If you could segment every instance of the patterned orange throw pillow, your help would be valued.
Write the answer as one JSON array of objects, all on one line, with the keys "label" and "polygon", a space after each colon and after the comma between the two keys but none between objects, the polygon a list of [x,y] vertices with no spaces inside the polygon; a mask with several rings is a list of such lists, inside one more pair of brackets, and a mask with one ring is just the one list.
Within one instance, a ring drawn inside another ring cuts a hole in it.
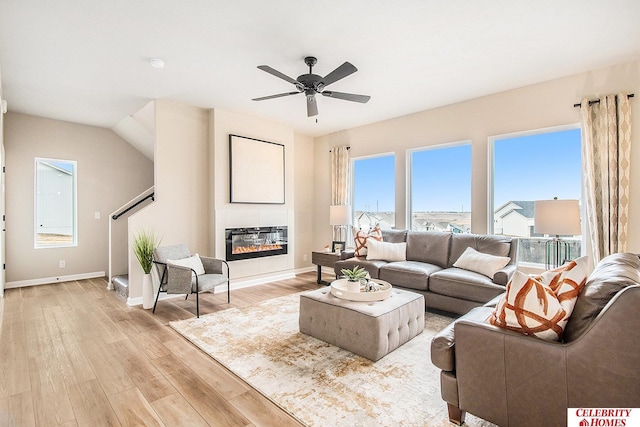
[{"label": "patterned orange throw pillow", "polygon": [[367,233],[357,229],[354,227],[353,231],[354,235],[355,252],[355,256],[359,257],[363,257],[367,255],[367,239],[371,238],[378,241],[382,241],[382,231],[377,225]]},{"label": "patterned orange throw pillow", "polygon": [[517,271],[507,286],[506,293],[496,307],[489,320],[493,325],[550,341],[556,341],[561,339],[564,328],[572,312],[579,294],[586,282],[588,270],[588,257],[585,256],[568,262],[557,269],[545,272],[540,275],[531,277]]}]

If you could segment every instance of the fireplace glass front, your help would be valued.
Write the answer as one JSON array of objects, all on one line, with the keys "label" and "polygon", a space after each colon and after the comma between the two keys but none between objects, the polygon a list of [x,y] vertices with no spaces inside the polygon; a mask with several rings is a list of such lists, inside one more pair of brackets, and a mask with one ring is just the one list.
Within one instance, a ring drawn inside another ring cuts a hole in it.
[{"label": "fireplace glass front", "polygon": [[287,226],[273,226],[271,227],[262,227],[230,228],[225,230],[226,240],[226,260],[231,261],[254,258],[278,255],[287,254]]}]

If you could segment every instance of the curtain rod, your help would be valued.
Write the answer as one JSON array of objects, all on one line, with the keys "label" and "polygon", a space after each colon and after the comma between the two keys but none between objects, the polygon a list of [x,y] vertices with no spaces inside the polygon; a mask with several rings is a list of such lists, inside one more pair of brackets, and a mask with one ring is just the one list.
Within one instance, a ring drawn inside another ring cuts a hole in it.
[{"label": "curtain rod", "polygon": [[[600,101],[600,99],[596,99],[596,100],[589,101],[589,105],[590,105],[601,102]],[[632,94],[627,94],[627,98],[633,98],[634,96],[633,92]],[[581,105],[581,103],[576,103],[578,104],[574,104],[573,107],[580,107]]]},{"label": "curtain rod", "polygon": [[[348,149],[346,150],[350,150],[350,146],[345,147]],[[329,150],[329,152],[332,152],[332,150]]]}]

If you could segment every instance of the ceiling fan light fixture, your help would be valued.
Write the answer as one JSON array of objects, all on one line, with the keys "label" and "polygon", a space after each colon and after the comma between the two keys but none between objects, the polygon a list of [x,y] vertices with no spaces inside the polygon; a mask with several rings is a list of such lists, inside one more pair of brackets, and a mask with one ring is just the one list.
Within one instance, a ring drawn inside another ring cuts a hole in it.
[{"label": "ceiling fan light fixture", "polygon": [[313,73],[312,67],[317,64],[317,58],[309,56],[305,58],[305,63],[309,68],[309,73],[300,75],[296,80],[278,71],[267,65],[260,65],[257,68],[288,82],[293,84],[298,92],[289,92],[255,98],[252,100],[259,101],[282,97],[304,92],[307,99],[307,114],[309,117],[316,116],[318,113],[315,95],[318,94],[336,99],[362,103],[367,103],[371,96],[348,93],[331,91],[325,91],[326,87],[356,72],[357,68],[347,61],[324,77]]}]

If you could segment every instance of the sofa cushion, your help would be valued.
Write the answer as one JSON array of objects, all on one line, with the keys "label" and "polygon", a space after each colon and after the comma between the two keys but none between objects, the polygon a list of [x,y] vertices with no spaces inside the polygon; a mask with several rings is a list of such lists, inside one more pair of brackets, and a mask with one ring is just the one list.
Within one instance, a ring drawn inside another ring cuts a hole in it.
[{"label": "sofa cushion", "polygon": [[442,268],[433,264],[411,261],[405,261],[403,262],[391,262],[380,267],[379,274],[379,279],[387,281],[395,286],[399,286],[405,288],[426,291],[428,287],[429,276]]},{"label": "sofa cushion", "polygon": [[471,247],[468,247],[453,264],[453,267],[461,268],[467,270],[482,274],[492,279],[496,273],[498,271],[507,265],[510,261],[510,257],[497,256],[479,252]]},{"label": "sofa cushion", "polygon": [[407,230],[388,230],[384,229],[386,230],[382,230],[382,241],[392,243],[397,243],[406,242]]},{"label": "sofa cushion", "polygon": [[572,312],[578,295],[586,283],[589,257],[585,256],[568,262],[560,268],[546,272],[539,276],[530,277],[520,272],[516,272],[507,287],[506,293],[502,301],[498,303],[490,320],[493,325],[551,341],[559,340]]},{"label": "sofa cushion", "polygon": [[[465,250],[470,247],[481,253],[497,256],[505,257],[509,256],[512,241],[511,237],[501,236],[466,234],[455,234],[452,236],[449,262],[447,266],[452,266],[460,257]],[[511,261],[515,264],[515,259]]]},{"label": "sofa cushion", "polygon": [[439,232],[411,232],[407,234],[407,261],[417,261],[435,265],[446,269],[448,257],[451,238],[451,233]]},{"label": "sofa cushion", "polygon": [[382,233],[381,229],[377,225],[373,229],[366,233],[360,230],[355,227],[353,229],[354,238],[355,252],[356,257],[363,257],[367,255],[367,239],[373,239],[382,241]]},{"label": "sofa cushion", "polygon": [[484,323],[492,315],[492,309],[489,307],[476,307],[467,313],[451,323],[437,334],[431,341],[431,359],[433,364],[440,369],[451,372],[455,370],[455,346],[454,331],[455,323],[459,320],[468,320],[480,323]]},{"label": "sofa cushion", "polygon": [[387,264],[387,261],[379,260],[373,260],[369,261],[362,257],[354,257],[344,260],[339,260],[334,263],[334,271],[337,278],[342,276],[341,269],[353,269],[356,265],[361,267],[365,269],[369,274],[371,278],[379,278],[379,271],[380,267]]},{"label": "sofa cushion", "polygon": [[395,243],[383,242],[372,239],[367,242],[368,247],[367,260],[376,260],[397,261],[406,261],[406,242]]},{"label": "sofa cushion", "polygon": [[429,291],[439,294],[462,299],[484,303],[505,292],[505,286],[500,285],[493,283],[491,279],[479,273],[453,267],[435,272],[429,277]]},{"label": "sofa cushion", "polygon": [[570,319],[566,326],[563,338],[565,342],[572,341],[582,335],[612,297],[624,288],[640,283],[640,259],[637,255],[629,253],[616,253],[602,259],[596,266],[579,296]]}]

